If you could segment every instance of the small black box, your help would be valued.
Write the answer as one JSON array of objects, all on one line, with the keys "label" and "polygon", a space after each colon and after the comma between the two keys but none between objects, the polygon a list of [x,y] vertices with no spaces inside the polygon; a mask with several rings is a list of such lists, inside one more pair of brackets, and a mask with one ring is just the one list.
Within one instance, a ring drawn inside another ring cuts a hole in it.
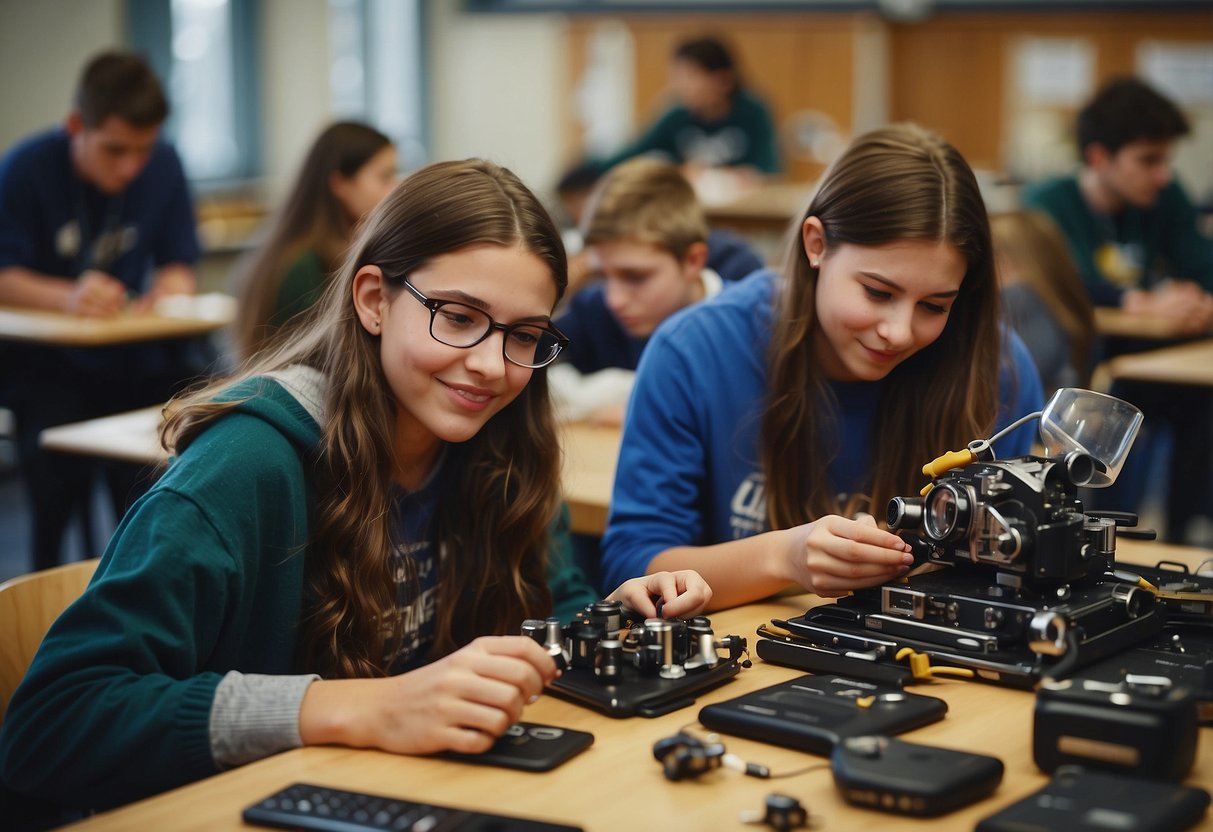
[{"label": "small black box", "polygon": [[1109,683],[1080,678],[1047,683],[1037,692],[1033,747],[1035,763],[1045,772],[1053,772],[1060,766],[1069,764],[1158,780],[1182,781],[1195,761],[1198,734],[1197,699],[1189,689],[1171,686],[1165,677],[1127,677],[1123,683]]}]

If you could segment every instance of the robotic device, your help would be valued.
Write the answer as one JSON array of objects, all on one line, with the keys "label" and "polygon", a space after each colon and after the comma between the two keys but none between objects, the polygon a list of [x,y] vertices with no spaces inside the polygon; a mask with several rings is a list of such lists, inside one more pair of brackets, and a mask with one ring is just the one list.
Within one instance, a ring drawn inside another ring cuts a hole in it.
[{"label": "robotic device", "polygon": [[[1132,514],[1084,512],[1077,489],[1113,483],[1141,422],[1140,411],[1121,400],[1084,390],[1062,389],[1041,412],[1026,416],[992,439],[975,441],[964,451],[946,454],[922,469],[934,481],[917,497],[895,497],[888,506],[887,524],[911,543],[917,560],[939,568],[851,595],[760,631],[757,655],[776,663],[902,683],[939,674],[951,674],[1027,688],[1045,676],[1058,677],[1158,634],[1165,616],[1152,585],[1114,566],[1116,534],[1153,535],[1119,527],[1137,523]],[[991,445],[1002,435],[1039,416],[1046,455],[995,460]]]},{"label": "robotic device", "polygon": [[686,619],[644,618],[617,602],[601,601],[589,605],[566,625],[557,618],[526,620],[521,632],[546,647],[564,673],[550,687],[555,694],[619,718],[636,715],[652,717],[693,704],[695,694],[727,681],[739,672],[747,646],[745,639],[736,635],[716,636],[707,617]]}]

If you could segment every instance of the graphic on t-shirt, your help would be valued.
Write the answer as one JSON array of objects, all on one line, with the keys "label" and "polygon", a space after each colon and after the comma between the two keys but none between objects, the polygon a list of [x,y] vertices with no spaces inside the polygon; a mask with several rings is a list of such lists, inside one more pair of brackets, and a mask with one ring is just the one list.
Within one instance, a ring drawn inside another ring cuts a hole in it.
[{"label": "graphic on t-shirt", "polygon": [[386,659],[389,667],[402,663],[406,664],[428,647],[433,637],[437,597],[437,563],[429,541],[399,545],[394,556],[395,567],[393,577],[397,590],[397,599],[408,599],[411,594],[407,561],[411,560],[416,568],[418,595],[407,603],[401,603],[387,615],[384,625],[389,637],[390,652]]},{"label": "graphic on t-shirt", "polygon": [[766,508],[765,475],[760,472],[754,472],[745,478],[738,486],[730,503],[730,517],[729,522],[733,535],[733,539],[740,539],[766,531]]},{"label": "graphic on t-shirt", "polygon": [[1097,267],[1107,280],[1121,287],[1130,288],[1138,285],[1145,267],[1143,247],[1138,243],[1122,243],[1106,242],[1096,249],[1094,259]]}]

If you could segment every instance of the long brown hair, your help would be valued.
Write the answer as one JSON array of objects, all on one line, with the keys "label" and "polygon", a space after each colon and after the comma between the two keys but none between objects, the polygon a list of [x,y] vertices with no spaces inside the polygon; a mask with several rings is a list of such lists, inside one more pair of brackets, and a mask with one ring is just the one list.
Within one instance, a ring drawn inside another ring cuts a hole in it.
[{"label": "long brown hair", "polygon": [[[1014,274],[1014,279],[1027,285],[1039,296],[1068,337],[1071,367],[1077,372],[1077,386],[1085,386],[1089,382],[1096,331],[1093,306],[1063,234],[1051,217],[1043,212],[1021,210],[994,215],[991,219],[991,231],[998,260],[1005,258]],[[1005,286],[1011,276],[999,262],[1000,278]]]},{"label": "long brown hair", "polygon": [[334,173],[350,179],[382,149],[391,145],[390,138],[368,125],[349,121],[334,123],[321,132],[310,148],[287,197],[272,220],[264,242],[249,255],[238,269],[234,282],[239,301],[237,315],[232,327],[233,340],[242,357],[251,356],[273,333],[274,326],[271,320],[284,277],[293,262],[308,250],[314,251],[327,271],[334,271],[349,244],[356,218],[351,218],[331,187],[331,179]]},{"label": "long brown hair", "polygon": [[[312,510],[306,568],[309,608],[302,625],[301,664],[304,669],[345,677],[385,674],[385,653],[391,638],[382,625],[397,606],[389,554],[401,540],[393,506],[393,429],[397,408],[379,359],[378,341],[358,321],[352,302],[352,280],[362,266],[378,265],[385,275],[406,275],[436,256],[480,244],[522,247],[547,263],[559,297],[567,285],[567,261],[558,230],[536,197],[510,171],[481,159],[433,164],[410,175],[366,218],[342,267],[314,308],[310,320],[241,370],[240,379],[297,364],[319,369],[328,379],[322,440],[314,467],[317,501]],[[544,370],[536,370],[524,390],[469,441],[447,446],[431,543],[442,555],[433,656],[444,655],[479,635],[515,632],[524,618],[546,615],[552,604],[545,577],[550,524],[559,506],[560,453]],[[234,405],[213,403],[215,393],[234,382],[225,380],[189,397],[166,424],[164,438],[181,450],[210,422]],[[402,284],[388,281],[393,298]]]},{"label": "long brown hair", "polygon": [[961,155],[942,139],[911,123],[881,128],[858,137],[829,170],[790,238],[769,355],[769,395],[763,423],[762,458],[768,488],[768,518],[773,528],[786,528],[843,510],[823,475],[838,448],[837,407],[823,375],[813,342],[818,323],[815,306],[818,270],[810,266],[799,229],[807,217],[817,217],[824,227],[827,247],[843,244],[873,246],[908,239],[951,242],[963,256],[968,268],[943,332],[937,340],[896,367],[885,380],[873,426],[869,509],[879,518],[891,496],[916,493],[924,482],[920,467],[943,451],[959,448],[991,429],[997,412],[1000,351],[998,296],[987,214],[975,177]]}]

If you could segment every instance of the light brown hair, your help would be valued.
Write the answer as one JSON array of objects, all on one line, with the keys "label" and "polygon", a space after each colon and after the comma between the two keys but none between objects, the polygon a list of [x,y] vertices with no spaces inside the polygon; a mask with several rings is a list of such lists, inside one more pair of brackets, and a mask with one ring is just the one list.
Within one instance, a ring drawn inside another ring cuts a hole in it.
[{"label": "light brown hair", "polygon": [[[352,301],[352,279],[364,265],[379,265],[394,297],[407,274],[437,256],[475,245],[519,246],[547,263],[559,297],[567,285],[567,261],[558,230],[538,200],[511,172],[487,161],[471,160],[430,165],[411,174],[365,219],[343,265],[312,311],[310,325],[294,327],[286,340],[245,365],[235,381],[293,365],[311,365],[329,380],[321,440],[313,468],[317,498],[311,512],[305,571],[310,605],[301,626],[301,669],[333,676],[368,676],[386,674],[385,653],[393,639],[378,626],[397,605],[389,555],[400,541],[392,492],[393,434],[397,406],[380,362],[378,340],[359,323]],[[538,369],[520,395],[466,442],[448,445],[431,542],[442,556],[432,657],[445,655],[479,635],[515,632],[525,618],[547,615],[552,602],[545,578],[550,525],[559,507],[560,453],[545,373]],[[181,451],[212,421],[236,405],[214,402],[214,395],[234,383],[230,378],[188,397],[166,424],[163,439]]]},{"label": "light brown hair", "polygon": [[959,153],[942,139],[914,125],[902,124],[873,131],[856,138],[829,170],[790,238],[769,355],[768,401],[763,423],[762,460],[767,482],[769,521],[773,528],[788,528],[831,513],[846,512],[828,486],[824,472],[835,454],[840,453],[837,405],[822,373],[813,343],[818,324],[815,306],[818,270],[811,267],[798,229],[809,216],[817,217],[824,227],[827,247],[842,245],[874,246],[901,240],[949,241],[966,260],[967,270],[943,332],[936,341],[900,364],[887,376],[873,422],[867,510],[882,519],[890,497],[916,493],[924,482],[921,466],[946,450],[957,449],[990,431],[997,412],[1000,351],[998,296],[987,213],[973,173]]},{"label": "light brown hair", "polygon": [[[1089,381],[1093,349],[1096,333],[1093,306],[1063,234],[1052,218],[1043,212],[1022,210],[998,214],[991,217],[991,231],[997,259],[1006,258],[1007,264],[1013,268],[1015,278],[1030,287],[1041,300],[1069,338],[1070,364],[1077,373],[1079,386],[1085,386]],[[1000,278],[1005,284],[1009,276],[999,262]]]},{"label": "light brown hair", "polygon": [[586,246],[623,240],[652,245],[671,254],[681,262],[693,244],[706,241],[708,230],[703,210],[691,186],[676,166],[668,162],[648,157],[637,157],[612,167],[599,182],[590,196],[581,228]]}]

